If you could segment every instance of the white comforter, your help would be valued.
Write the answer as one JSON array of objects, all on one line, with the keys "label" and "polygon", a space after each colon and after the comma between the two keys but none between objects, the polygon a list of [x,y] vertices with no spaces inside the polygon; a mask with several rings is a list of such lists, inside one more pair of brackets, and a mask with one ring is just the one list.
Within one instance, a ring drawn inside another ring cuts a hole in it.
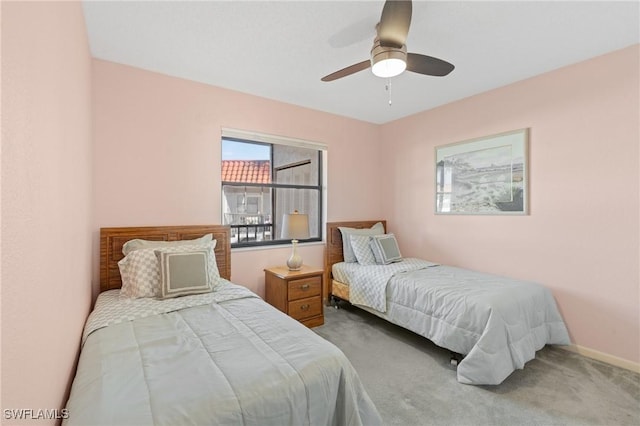
[{"label": "white comforter", "polygon": [[228,283],[223,288],[205,296],[188,296],[164,305],[158,301],[124,301],[113,291],[102,294],[96,306],[97,311],[87,322],[87,334],[67,406],[69,417],[65,425],[184,425],[188,424],[245,425],[347,425],[380,424],[381,419],[350,363],[340,350],[299,323],[275,309],[244,288]]},{"label": "white comforter", "polygon": [[[432,264],[409,272],[394,273],[383,288],[375,287],[384,294],[375,296],[371,300],[386,299],[384,312],[363,304],[365,309],[387,320],[428,338],[438,345],[458,353],[465,355],[457,370],[458,381],[470,384],[499,384],[516,369],[522,369],[525,363],[535,357],[535,352],[547,344],[558,344],[565,345],[570,343],[568,333],[551,292],[541,285],[447,266],[436,266]],[[351,283],[359,281],[359,275],[371,275],[366,269],[381,265],[366,266],[351,264],[341,264],[333,270],[336,279],[349,279]]]}]

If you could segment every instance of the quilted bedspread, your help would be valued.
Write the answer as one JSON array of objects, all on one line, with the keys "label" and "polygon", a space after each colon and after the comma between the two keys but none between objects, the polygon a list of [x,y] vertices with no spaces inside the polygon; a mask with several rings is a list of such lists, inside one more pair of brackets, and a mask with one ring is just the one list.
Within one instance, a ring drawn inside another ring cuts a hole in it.
[{"label": "quilted bedspread", "polygon": [[[522,369],[527,361],[535,358],[535,352],[548,344],[568,345],[570,341],[566,327],[550,290],[538,284],[452,267],[439,265],[392,274],[385,286],[377,289],[384,292],[382,296],[375,296],[374,301],[382,297],[386,300],[385,312],[363,305],[364,309],[393,323],[408,329],[429,339],[438,345],[465,356],[456,369],[458,382],[470,384],[500,384],[516,369]],[[334,268],[334,275],[352,282],[370,266],[356,266],[352,264],[340,264],[339,271]]]},{"label": "quilted bedspread", "polygon": [[347,425],[380,424],[381,419],[352,366],[340,350],[291,318],[278,311],[244,288],[228,283],[225,288],[208,295],[188,296],[165,305],[159,301],[124,302],[115,291],[103,293],[96,305],[97,312],[87,322],[86,336],[68,403],[69,416],[64,425],[171,425],[204,424],[227,425]]},{"label": "quilted bedspread", "polygon": [[351,303],[371,308],[383,313],[386,312],[386,290],[387,284],[392,277],[398,275],[409,272],[434,266],[438,264],[415,258],[405,258],[402,261],[385,265],[362,265],[354,264],[353,272],[348,281],[350,285],[350,293],[349,298]]}]

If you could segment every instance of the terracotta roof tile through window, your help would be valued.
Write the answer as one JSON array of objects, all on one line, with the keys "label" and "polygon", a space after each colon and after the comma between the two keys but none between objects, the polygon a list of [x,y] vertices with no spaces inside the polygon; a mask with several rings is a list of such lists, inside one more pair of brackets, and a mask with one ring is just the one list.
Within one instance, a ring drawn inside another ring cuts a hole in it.
[{"label": "terracotta roof tile through window", "polygon": [[222,160],[222,181],[231,182],[264,183],[271,183],[271,166],[269,160]]}]

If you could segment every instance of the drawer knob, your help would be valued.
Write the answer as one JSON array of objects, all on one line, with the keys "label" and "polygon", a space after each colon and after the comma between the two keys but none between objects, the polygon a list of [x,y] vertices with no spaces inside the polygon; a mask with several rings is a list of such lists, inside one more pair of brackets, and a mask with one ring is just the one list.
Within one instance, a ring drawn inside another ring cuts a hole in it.
[{"label": "drawer knob", "polygon": [[310,286],[308,285],[310,284],[304,284],[300,286],[300,289],[304,290],[308,290]]},{"label": "drawer knob", "polygon": [[306,305],[301,305],[300,308],[302,311],[306,311],[309,310],[310,306],[309,304],[304,304]]}]

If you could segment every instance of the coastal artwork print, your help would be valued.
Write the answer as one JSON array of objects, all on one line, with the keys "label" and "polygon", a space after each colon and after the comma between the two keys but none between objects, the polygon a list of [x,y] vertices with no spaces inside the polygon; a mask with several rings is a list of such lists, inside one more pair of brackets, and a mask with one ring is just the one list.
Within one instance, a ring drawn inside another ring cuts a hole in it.
[{"label": "coastal artwork print", "polygon": [[514,131],[444,146],[436,147],[436,214],[472,214],[481,215],[528,214],[527,167],[528,129]]}]

